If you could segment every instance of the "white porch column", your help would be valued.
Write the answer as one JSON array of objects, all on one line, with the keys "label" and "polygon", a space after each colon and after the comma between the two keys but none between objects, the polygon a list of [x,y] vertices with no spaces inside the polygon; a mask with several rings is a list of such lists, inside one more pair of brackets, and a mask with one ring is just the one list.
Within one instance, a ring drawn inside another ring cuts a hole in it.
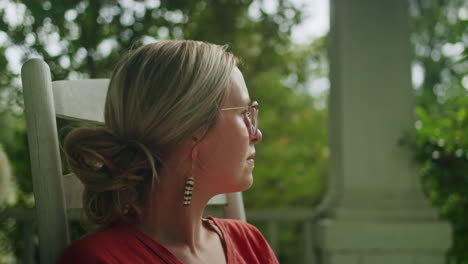
[{"label": "white porch column", "polygon": [[437,215],[421,192],[417,168],[413,165],[410,151],[397,145],[403,133],[414,129],[413,111],[414,107],[414,97],[412,92],[410,71],[411,49],[409,41],[408,3],[404,0],[355,0],[331,0],[330,65],[331,90],[330,99],[330,135],[332,188],[337,188],[338,196],[330,218],[320,222],[318,230],[318,244],[321,250],[324,264],[420,264],[443,263],[444,255],[451,243],[451,229],[448,224],[437,219]]}]

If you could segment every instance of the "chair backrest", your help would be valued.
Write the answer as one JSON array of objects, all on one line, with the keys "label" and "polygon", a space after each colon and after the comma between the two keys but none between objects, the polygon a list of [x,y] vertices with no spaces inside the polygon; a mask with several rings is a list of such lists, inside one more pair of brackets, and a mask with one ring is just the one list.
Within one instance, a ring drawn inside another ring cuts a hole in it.
[{"label": "chair backrest", "polygon": [[[82,208],[81,196],[84,187],[74,174],[63,175],[62,170],[56,119],[60,118],[100,123],[104,122],[104,106],[109,79],[101,79],[65,81],[58,81],[52,82],[49,66],[41,59],[31,59],[23,65],[21,73],[27,123],[27,130],[32,172],[37,224],[39,237],[40,259],[41,263],[55,263],[62,251],[70,242],[67,214],[67,208]],[[224,217],[246,221],[245,212],[241,193],[232,193],[215,196],[208,203],[210,204],[224,205]]]}]

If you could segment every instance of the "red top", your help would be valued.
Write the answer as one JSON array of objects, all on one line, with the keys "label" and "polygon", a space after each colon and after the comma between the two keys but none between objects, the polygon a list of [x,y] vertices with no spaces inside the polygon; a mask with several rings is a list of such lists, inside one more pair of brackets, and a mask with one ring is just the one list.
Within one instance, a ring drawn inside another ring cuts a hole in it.
[{"label": "red top", "polygon": [[[58,262],[60,264],[73,264],[77,263],[98,264],[114,264],[119,263],[145,264],[149,263],[156,264],[183,264],[179,259],[166,248],[140,231],[132,225],[126,224],[119,224],[104,230],[87,235],[77,240],[70,246],[65,249]],[[221,238],[227,259],[227,264],[260,264],[279,263],[267,242],[258,229],[252,225],[238,220],[226,219],[221,219],[208,216],[202,220],[215,230]]]}]

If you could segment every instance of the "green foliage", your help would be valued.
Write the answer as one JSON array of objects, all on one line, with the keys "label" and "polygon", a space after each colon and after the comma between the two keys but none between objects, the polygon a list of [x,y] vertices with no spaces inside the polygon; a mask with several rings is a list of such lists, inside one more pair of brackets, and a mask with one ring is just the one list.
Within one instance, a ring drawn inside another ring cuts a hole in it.
[{"label": "green foliage", "polygon": [[263,129],[263,142],[256,147],[259,154],[256,159],[255,178],[255,183],[250,191],[245,192],[248,207],[310,207],[317,204],[324,188],[324,180],[327,169],[328,151],[326,145],[327,140],[326,111],[316,111],[313,107],[311,98],[306,95],[300,97],[289,90],[282,88],[280,82],[274,74],[267,72],[259,74],[251,86],[256,85],[256,81],[260,82],[259,86],[266,91],[258,91],[262,106],[262,113],[260,126],[271,129]]},{"label": "green foliage", "polygon": [[29,159],[29,155],[27,147],[27,138],[25,133],[26,127],[24,116],[21,116],[7,111],[0,112],[0,127],[2,128],[0,131],[0,143],[9,157],[10,162],[13,169],[13,175],[23,175],[23,177],[16,177],[15,182],[17,186],[17,192],[19,192],[17,196],[17,206],[29,208],[33,207],[32,198],[32,192],[31,177]]},{"label": "green foliage", "polygon": [[412,32],[411,41],[414,47],[415,63],[419,64],[423,67],[425,77],[418,92],[418,104],[425,108],[438,108],[445,107],[444,102],[450,97],[466,94],[467,89],[463,87],[462,80],[468,70],[468,50],[466,47],[466,30],[468,27],[468,21],[466,13],[467,5],[466,0],[452,0],[448,1],[428,0],[412,0],[410,5],[411,25]]},{"label": "green foliage", "polygon": [[466,136],[468,132],[468,97],[451,98],[446,102],[447,106],[438,114],[430,113],[421,106],[416,109],[418,120],[416,124],[417,132],[409,142],[414,151],[416,160],[422,165],[422,186],[428,197],[439,210],[440,215],[451,222],[454,230],[454,244],[448,255],[451,263],[468,263],[468,226],[467,222],[468,216],[468,173],[468,140]]},{"label": "green foliage", "polygon": [[424,70],[425,76],[420,88],[416,89],[418,96],[416,134],[407,141],[414,151],[416,159],[422,166],[422,182],[424,190],[443,218],[452,222],[454,239],[452,248],[448,254],[449,263],[468,263],[468,136],[468,86],[466,74],[468,70],[468,52],[466,38],[466,29],[468,25],[468,7],[465,0],[440,1],[432,0],[412,0],[410,11],[412,19],[412,34],[411,39],[415,49],[415,63],[421,65]]}]

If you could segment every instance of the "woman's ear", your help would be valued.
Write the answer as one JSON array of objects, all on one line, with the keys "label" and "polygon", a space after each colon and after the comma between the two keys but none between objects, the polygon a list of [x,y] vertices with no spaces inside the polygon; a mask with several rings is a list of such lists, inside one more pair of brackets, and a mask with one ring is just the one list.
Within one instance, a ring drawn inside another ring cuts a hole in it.
[{"label": "woman's ear", "polygon": [[197,129],[195,133],[192,136],[192,144],[196,144],[200,143],[206,134],[207,130],[205,127],[204,127]]},{"label": "woman's ear", "polygon": [[201,137],[200,133],[194,133],[196,134],[192,135],[189,146],[190,150],[190,156],[192,160],[192,161],[196,159],[198,155],[198,145],[201,141]]},{"label": "woman's ear", "polygon": [[207,129],[206,127],[202,127],[202,128],[197,129],[195,133],[191,136],[190,145],[190,156],[193,161],[197,159],[198,158],[199,148],[198,144],[202,143],[203,140],[206,135],[207,131]]}]

